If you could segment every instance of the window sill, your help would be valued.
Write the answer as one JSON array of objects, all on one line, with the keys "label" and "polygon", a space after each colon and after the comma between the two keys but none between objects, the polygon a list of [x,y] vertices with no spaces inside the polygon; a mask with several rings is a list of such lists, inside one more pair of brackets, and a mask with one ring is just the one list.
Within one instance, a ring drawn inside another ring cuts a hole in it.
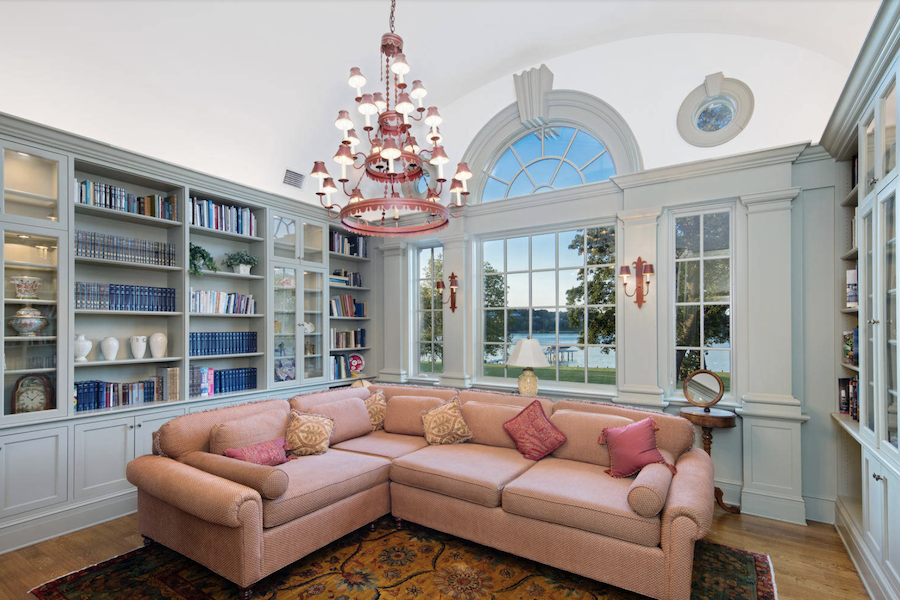
[{"label": "window sill", "polygon": [[[538,390],[538,397],[548,397],[552,399],[572,399],[602,401],[613,402],[618,393],[613,386],[595,386],[591,388],[581,388],[559,387],[541,384]],[[482,380],[474,381],[471,388],[492,391],[509,392],[517,392],[518,388],[517,383],[509,383],[501,381]]]},{"label": "window sill", "polygon": [[417,385],[421,385],[425,386],[428,385],[439,386],[439,378],[433,377],[416,376],[414,377],[408,377],[407,380],[408,383],[412,383]]},{"label": "window sill", "polygon": [[[742,403],[736,401],[732,398],[725,398],[712,407],[732,411],[732,412],[736,409],[742,407]],[[671,406],[679,407],[690,406],[694,406],[686,400],[683,396],[671,396],[664,399]]]}]

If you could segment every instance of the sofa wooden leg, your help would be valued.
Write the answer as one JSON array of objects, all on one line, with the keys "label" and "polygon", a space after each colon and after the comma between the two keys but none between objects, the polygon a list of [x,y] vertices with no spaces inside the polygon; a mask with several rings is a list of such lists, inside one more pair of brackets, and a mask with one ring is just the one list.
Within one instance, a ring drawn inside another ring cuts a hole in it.
[{"label": "sofa wooden leg", "polygon": [[369,529],[371,532],[375,532],[376,530],[376,524],[373,522],[369,524]]},{"label": "sofa wooden leg", "polygon": [[396,523],[396,529],[398,530],[402,530],[403,528],[403,520],[397,517],[393,517]]},{"label": "sofa wooden leg", "polygon": [[147,536],[142,536],[143,540],[143,544],[144,546],[148,546],[156,542]]},{"label": "sofa wooden leg", "polygon": [[241,600],[250,600],[252,596],[253,585],[246,587],[238,587],[239,592],[238,595]]}]

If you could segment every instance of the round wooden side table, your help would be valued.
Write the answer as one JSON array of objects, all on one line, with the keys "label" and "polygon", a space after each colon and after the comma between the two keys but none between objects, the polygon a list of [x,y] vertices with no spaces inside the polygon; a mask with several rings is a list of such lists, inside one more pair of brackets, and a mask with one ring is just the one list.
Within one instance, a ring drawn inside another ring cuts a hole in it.
[{"label": "round wooden side table", "polygon": [[[712,431],[716,428],[732,428],[736,426],[736,418],[734,413],[724,410],[712,408],[705,408],[694,406],[680,408],[680,415],[688,420],[693,424],[702,428],[703,449],[711,456],[711,450],[713,435]],[[715,498],[720,507],[733,514],[740,514],[740,507],[726,505],[723,500],[723,491],[716,486],[715,491]]]}]

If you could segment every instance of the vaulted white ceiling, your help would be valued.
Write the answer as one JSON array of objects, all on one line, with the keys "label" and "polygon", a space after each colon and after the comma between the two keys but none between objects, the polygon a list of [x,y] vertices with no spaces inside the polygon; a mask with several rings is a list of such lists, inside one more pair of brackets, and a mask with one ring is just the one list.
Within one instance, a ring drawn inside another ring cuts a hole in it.
[{"label": "vaulted white ceiling", "polygon": [[[249,1],[39,1],[0,1],[0,110],[261,188],[310,201],[315,196],[281,185],[285,167],[307,173],[316,158],[329,158],[337,141],[332,123],[339,108],[351,109],[353,93],[345,81],[350,67],[359,66],[376,87],[380,36],[388,29],[389,0]],[[846,78],[877,10],[878,0],[696,0],[517,0],[398,0],[396,30],[404,38],[413,76],[423,79],[429,90],[428,103],[445,107],[493,81],[564,55],[618,41],[671,34],[723,34],[779,42],[823,57],[832,79]],[[627,89],[627,77],[645,78],[655,66],[647,63],[646,70],[617,75],[616,87]],[[652,98],[634,98],[635,102],[654,110]],[[825,120],[817,128],[801,139],[817,139]],[[585,70],[604,69],[603,61],[584,65]],[[688,91],[703,80],[684,82]],[[654,141],[638,138],[643,148]]]}]

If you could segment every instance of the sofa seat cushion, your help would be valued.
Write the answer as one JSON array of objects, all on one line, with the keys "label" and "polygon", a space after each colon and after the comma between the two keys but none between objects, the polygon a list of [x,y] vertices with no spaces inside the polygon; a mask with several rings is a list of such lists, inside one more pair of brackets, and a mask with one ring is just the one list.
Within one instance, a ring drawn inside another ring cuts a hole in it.
[{"label": "sofa seat cushion", "polygon": [[394,460],[391,470],[391,481],[442,494],[488,507],[500,507],[502,491],[505,485],[535,465],[534,461],[527,460],[517,450],[468,443],[447,445],[432,445]]},{"label": "sofa seat cushion", "polygon": [[362,453],[394,459],[429,446],[424,437],[418,436],[389,433],[383,430],[378,430],[362,436],[336,444],[331,447],[338,450]]},{"label": "sofa seat cushion", "polygon": [[549,457],[536,464],[513,481],[507,484],[503,491],[502,505],[505,512],[588,531],[649,547],[659,546],[661,537],[661,520],[657,517],[647,518],[636,514],[629,505],[627,498],[632,480],[615,478],[606,474],[603,466]]},{"label": "sofa seat cushion", "polygon": [[263,526],[267,528],[277,526],[311,513],[389,480],[390,461],[384,458],[353,453],[330,450],[323,454],[301,457],[273,468],[282,470],[287,474],[289,481],[285,493],[276,499],[263,500]]}]

